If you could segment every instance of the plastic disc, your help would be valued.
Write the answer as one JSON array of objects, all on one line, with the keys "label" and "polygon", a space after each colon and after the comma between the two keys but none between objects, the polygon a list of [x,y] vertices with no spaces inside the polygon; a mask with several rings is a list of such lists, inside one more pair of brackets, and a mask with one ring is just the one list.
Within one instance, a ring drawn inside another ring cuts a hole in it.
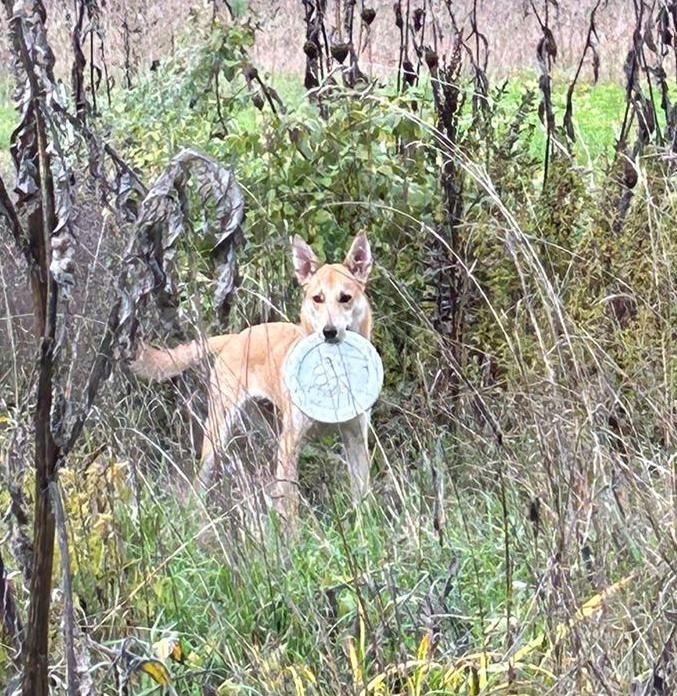
[{"label": "plastic disc", "polygon": [[314,334],[301,339],[292,349],[286,359],[284,367],[284,379],[293,403],[306,415],[313,420],[324,423],[340,423],[348,421],[368,410],[377,400],[383,385],[383,366],[379,354],[369,341],[355,332],[347,332],[343,341],[336,343],[327,343],[322,336]]}]

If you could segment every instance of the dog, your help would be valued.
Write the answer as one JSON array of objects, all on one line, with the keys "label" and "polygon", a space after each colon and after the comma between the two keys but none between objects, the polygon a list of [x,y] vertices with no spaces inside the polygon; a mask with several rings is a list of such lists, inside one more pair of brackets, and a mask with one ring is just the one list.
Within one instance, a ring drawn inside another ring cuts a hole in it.
[{"label": "dog", "polygon": [[[298,460],[303,443],[315,424],[293,404],[283,378],[283,367],[287,356],[298,341],[310,334],[319,334],[329,343],[341,342],[349,331],[354,331],[371,341],[372,313],[366,294],[366,285],[372,266],[371,248],[365,234],[357,234],[342,264],[321,264],[309,245],[297,235],[292,241],[292,254],[295,276],[304,291],[299,323],[273,322],[252,326],[237,334],[229,334],[196,341],[168,350],[144,346],[130,366],[133,373],[144,379],[162,380],[177,376],[210,355],[214,358],[209,373],[208,412],[204,430],[198,486],[204,491],[210,488],[218,450],[230,437],[242,408],[251,400],[263,400],[273,404],[280,425],[274,480],[271,497],[275,508],[285,518],[292,518],[298,513]],[[368,433],[370,413],[366,412],[350,421],[338,425],[350,474],[353,499],[358,503],[369,489]]]}]

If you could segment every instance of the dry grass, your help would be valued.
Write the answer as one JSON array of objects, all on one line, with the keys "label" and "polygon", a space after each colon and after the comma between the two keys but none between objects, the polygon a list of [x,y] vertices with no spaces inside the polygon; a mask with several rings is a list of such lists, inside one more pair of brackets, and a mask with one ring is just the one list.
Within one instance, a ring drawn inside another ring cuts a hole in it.
[{"label": "dry grass", "polygon": [[[540,35],[539,24],[529,7],[529,3],[522,0],[485,0],[477,3],[478,26],[487,39],[490,54],[489,67],[493,76],[504,77],[512,73],[532,69],[535,65],[535,47]],[[304,60],[299,40],[289,42],[289,37],[304,36],[303,16],[294,0],[269,1],[255,0],[251,4],[260,19],[262,28],[255,52],[257,61],[273,73],[297,73],[303,70]],[[601,44],[601,76],[603,80],[613,80],[619,76],[632,33],[633,11],[628,3],[612,2],[599,13],[597,25]],[[371,27],[368,41],[364,32],[362,42],[366,46],[361,63],[372,75],[387,75],[397,68],[397,55],[393,48],[399,44],[399,34],[394,22],[393,5],[392,0],[375,0],[364,4],[375,8],[378,14]],[[582,52],[591,10],[596,3],[592,0],[573,3],[560,3],[561,9],[558,14],[551,9],[551,24],[559,48],[558,65],[568,71],[575,66]],[[452,4],[460,23],[465,20],[473,5],[472,0],[463,0]],[[427,6],[433,8],[436,16],[446,23],[446,3],[442,0],[434,0]],[[411,2],[411,8],[422,7],[424,2]],[[444,38],[448,41],[450,37],[448,33]]]},{"label": "dry grass", "polygon": [[[304,159],[270,112],[254,113],[232,98],[228,138],[213,137],[214,100],[187,107],[193,85],[181,66],[126,94],[112,134],[131,161],[161,168],[168,147],[185,138],[222,162],[238,156],[238,178],[247,189],[248,218],[234,325],[256,321],[270,305],[295,316],[296,303],[288,285],[286,240],[292,224],[332,248],[349,223],[347,209],[365,211],[379,256],[371,291],[377,311],[376,340],[388,366],[387,386],[373,416],[373,493],[358,511],[350,506],[345,469],[330,440],[306,453],[302,463],[303,508],[297,534],[290,540],[253,504],[255,481],[223,492],[228,505],[206,507],[189,485],[197,447],[195,421],[202,411],[200,379],[144,388],[117,371],[100,395],[80,446],[60,472],[75,593],[79,665],[102,694],[120,694],[111,665],[129,637],[135,656],[167,653],[158,639],[180,638],[184,660],[167,662],[179,694],[351,694],[388,696],[524,694],[622,694],[664,696],[674,691],[677,475],[675,308],[677,189],[668,162],[649,149],[631,165],[637,181],[621,235],[611,236],[607,218],[620,186],[615,174],[582,171],[573,157],[553,161],[549,189],[541,193],[540,161],[532,162],[522,133],[504,152],[479,138],[449,144],[422,89],[417,113],[383,89],[365,96],[335,94],[329,123],[304,104],[288,118],[304,137]],[[21,612],[25,616],[27,531],[21,512],[31,513],[30,418],[33,405],[32,343],[21,324],[22,265],[1,277],[0,326],[11,345],[2,352],[0,506],[12,509],[2,522],[2,553]],[[59,378],[76,396],[113,293],[123,241],[111,214],[100,215],[89,177],[77,173],[78,284],[68,325],[74,348],[59,362]],[[121,12],[145,27],[137,44],[139,69],[172,50],[171,28],[182,22],[188,3],[147,3],[142,18],[131,3],[108,2],[107,48],[119,81],[124,50],[118,29]],[[492,70],[502,75],[530,64],[537,31],[533,17],[522,20],[522,3],[483,3],[482,27],[492,40]],[[254,52],[259,62],[278,75],[299,71],[302,27],[291,3],[259,4],[263,28]],[[433,247],[467,282],[463,367],[458,369],[456,348],[434,323]],[[463,173],[467,206],[460,229],[467,247],[452,248],[440,222],[439,163],[451,159]],[[608,2],[599,20],[603,75],[616,77],[628,43],[622,10]],[[182,297],[195,334],[205,329],[199,307],[214,287],[197,269],[204,249],[183,252]],[[57,694],[64,691],[63,576],[56,571],[50,664]],[[577,7],[559,18],[560,63],[566,70],[577,56],[588,9]],[[392,70],[393,34],[375,22],[370,60],[375,72]],[[306,205],[315,175],[333,176],[321,191],[321,204]],[[341,166],[356,153],[375,168],[365,177]],[[0,643],[0,671],[10,675],[14,658],[9,641]],[[150,138],[138,137],[132,121],[151,112]],[[29,497],[10,501],[7,484],[20,481]],[[332,217],[324,227],[307,225],[316,207]],[[143,675],[129,693],[150,693],[154,685]],[[504,116],[496,119],[495,137],[512,137]],[[54,28],[62,63],[67,37]],[[389,2],[378,9],[391,27]],[[17,337],[22,338],[26,359],[18,360]],[[617,299],[627,300],[626,312],[614,312]]]},{"label": "dry grass", "polygon": [[[129,34],[133,69],[146,70],[154,60],[161,60],[173,53],[180,30],[191,13],[200,15],[207,21],[213,10],[208,6],[197,6],[188,0],[109,0],[100,19],[100,29],[105,37],[107,63],[118,84],[122,84],[125,64],[125,35]],[[490,70],[496,77],[531,69],[535,64],[535,47],[540,35],[538,22],[526,0],[484,0],[477,3],[478,25],[487,38],[490,54]],[[301,4],[295,0],[253,0],[249,3],[234,1],[233,6],[243,12],[246,3],[260,24],[259,38],[253,52],[256,63],[274,75],[300,74],[305,66],[301,38],[305,34]],[[600,40],[601,76],[602,81],[618,80],[632,34],[634,14],[630,3],[615,0],[604,3],[598,14],[597,27]],[[364,50],[361,65],[370,74],[384,76],[398,66],[394,47],[400,39],[395,26],[391,0],[374,0],[365,4],[378,10],[369,35],[361,31]],[[557,64],[562,70],[571,71],[580,57],[594,0],[560,4],[561,10],[550,9],[550,21],[559,49]],[[57,72],[67,81],[70,67],[69,5],[53,3],[49,6],[51,39],[57,56]],[[472,0],[453,3],[457,17],[464,19],[472,7]],[[442,20],[446,21],[445,0],[433,0],[429,5]],[[99,41],[94,42],[94,57],[101,64]],[[5,66],[7,53],[0,48]],[[412,3],[412,8],[424,3]],[[543,14],[540,2],[537,10]]]}]

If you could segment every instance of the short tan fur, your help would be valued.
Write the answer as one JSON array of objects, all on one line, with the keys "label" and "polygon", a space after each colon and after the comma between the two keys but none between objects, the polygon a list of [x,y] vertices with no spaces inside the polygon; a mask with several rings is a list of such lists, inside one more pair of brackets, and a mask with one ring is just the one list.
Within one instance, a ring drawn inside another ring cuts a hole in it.
[{"label": "short tan fur", "polygon": [[[144,346],[130,366],[133,372],[143,379],[162,380],[178,375],[211,354],[214,360],[209,374],[208,411],[204,434],[198,483],[207,490],[212,482],[216,454],[223,443],[227,442],[238,419],[238,411],[251,399],[266,399],[275,407],[280,424],[274,483],[270,494],[276,507],[286,518],[295,517],[298,507],[298,459],[301,448],[314,423],[293,404],[283,380],[283,367],[287,354],[302,337],[313,333],[322,334],[327,342],[341,342],[349,330],[371,339],[372,314],[365,290],[372,264],[371,250],[366,235],[356,236],[342,264],[320,264],[312,249],[298,236],[293,239],[292,248],[295,275],[304,292],[299,324],[278,322],[256,325],[237,334],[228,334],[167,349]],[[369,461],[367,445],[369,412],[338,426],[342,438],[351,478],[353,496],[356,501],[363,497],[369,487]]]}]

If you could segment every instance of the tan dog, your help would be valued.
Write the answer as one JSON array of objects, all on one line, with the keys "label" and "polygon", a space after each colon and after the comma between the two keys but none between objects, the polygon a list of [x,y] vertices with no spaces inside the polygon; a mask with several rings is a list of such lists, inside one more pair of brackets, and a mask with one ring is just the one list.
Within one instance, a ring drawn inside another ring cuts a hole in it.
[{"label": "tan dog", "polygon": [[[210,486],[217,451],[229,438],[238,418],[240,408],[250,399],[267,400],[275,407],[280,424],[275,481],[272,493],[277,510],[286,516],[295,516],[298,505],[298,459],[303,441],[314,423],[291,403],[283,378],[283,366],[287,355],[298,340],[312,333],[322,334],[327,342],[341,342],[348,331],[355,331],[370,340],[372,325],[371,310],[364,290],[373,263],[370,248],[365,234],[355,237],[343,264],[321,265],[310,247],[298,236],[293,239],[293,262],[296,276],[304,291],[299,324],[276,322],[254,326],[239,333],[219,336],[169,349],[143,348],[130,369],[141,378],[161,380],[176,376],[197,363],[208,354],[215,356],[209,378],[209,404],[202,451],[199,483],[205,489]],[[367,445],[369,412],[338,426],[344,445],[355,500],[359,500],[367,490],[369,482],[369,463]]]}]

